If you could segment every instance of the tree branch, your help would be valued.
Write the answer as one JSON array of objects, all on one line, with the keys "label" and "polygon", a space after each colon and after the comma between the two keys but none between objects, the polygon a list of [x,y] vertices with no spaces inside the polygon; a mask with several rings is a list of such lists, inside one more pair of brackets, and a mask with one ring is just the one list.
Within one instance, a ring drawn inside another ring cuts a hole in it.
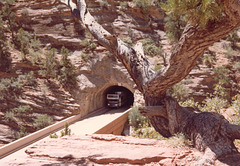
[{"label": "tree branch", "polygon": [[230,136],[230,138],[234,140],[235,139],[240,139],[240,125],[229,124],[225,124],[224,126],[228,135]]},{"label": "tree branch", "polygon": [[73,15],[77,17],[86,27],[89,31],[97,40],[103,46],[117,57],[122,63],[128,71],[128,72],[136,84],[139,90],[142,92],[144,91],[143,87],[148,80],[149,79],[153,76],[154,72],[150,67],[150,65],[146,57],[139,52],[130,47],[118,38],[107,31],[99,24],[98,24],[88,10],[86,5],[85,0],[76,0],[74,4],[71,0],[58,0],[67,5],[71,8]]},{"label": "tree branch", "polygon": [[165,107],[166,106],[148,106],[144,107],[139,107],[140,113],[144,116],[161,116],[167,119],[168,118],[167,111]]},{"label": "tree branch", "polygon": [[177,45],[173,51],[170,58],[168,66],[164,70],[159,72],[153,77],[148,82],[145,87],[146,91],[150,97],[153,96],[157,96],[161,95],[163,96],[168,88],[179,82],[183,79],[188,75],[195,65],[198,58],[203,54],[204,50],[215,42],[219,40],[224,37],[240,25],[240,5],[239,1],[235,0],[219,0],[223,5],[226,16],[221,22],[215,22],[213,21],[208,24],[206,28],[202,28],[197,25],[192,25],[188,24],[185,29]]}]

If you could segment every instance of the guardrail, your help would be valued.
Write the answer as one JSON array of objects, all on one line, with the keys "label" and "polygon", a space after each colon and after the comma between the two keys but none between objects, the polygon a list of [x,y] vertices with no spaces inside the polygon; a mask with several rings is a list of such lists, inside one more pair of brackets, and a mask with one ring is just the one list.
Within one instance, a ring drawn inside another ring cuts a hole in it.
[{"label": "guardrail", "polygon": [[87,117],[92,115],[100,110],[106,109],[107,108],[104,108],[97,110],[85,116],[84,116],[80,114],[72,116],[54,124],[40,130],[26,136],[8,144],[0,148],[0,159],[11,154],[41,139],[48,136],[52,133],[62,129],[64,128],[64,125],[67,121],[67,123],[71,124],[79,120]]},{"label": "guardrail", "polygon": [[93,134],[108,134],[121,135],[122,132],[125,124],[128,118],[129,112],[131,109],[132,108],[128,109],[121,115],[109,123],[98,130]]},{"label": "guardrail", "polygon": [[[103,111],[103,113],[106,108],[102,108],[102,109],[97,110],[85,116],[82,116],[81,114],[73,116],[70,117],[54,124],[47,127],[38,131],[28,135],[15,141],[8,144],[0,148],[0,159],[1,159],[25,147],[29,145],[50,135],[50,134],[60,130],[64,128],[65,123],[68,122],[69,124],[70,125],[82,119],[88,118],[98,112]],[[127,109],[121,114],[110,122],[103,126],[98,126],[101,128],[94,132],[94,134],[111,134],[120,135],[123,129],[124,125],[127,120],[129,112],[130,109]]]}]

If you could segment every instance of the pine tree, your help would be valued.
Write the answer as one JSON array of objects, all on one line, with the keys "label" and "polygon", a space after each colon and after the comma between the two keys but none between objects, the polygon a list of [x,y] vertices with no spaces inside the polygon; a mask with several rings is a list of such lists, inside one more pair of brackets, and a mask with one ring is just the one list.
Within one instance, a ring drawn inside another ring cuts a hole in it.
[{"label": "pine tree", "polygon": [[62,47],[61,52],[62,57],[60,63],[61,69],[60,67],[58,79],[64,86],[70,86],[75,84],[76,82],[75,72],[75,68],[73,64],[72,64],[70,59],[67,57],[70,56],[70,53],[68,49],[64,47]]},{"label": "pine tree", "polygon": [[10,57],[9,47],[8,45],[7,38],[8,38],[6,33],[7,31],[5,24],[6,26],[6,24],[3,19],[3,13],[4,12],[0,11],[0,71],[6,71],[4,72],[8,71],[8,70],[10,66],[11,61],[9,57]]},{"label": "pine tree", "polygon": [[203,28],[208,25],[211,21],[215,22],[221,20],[224,16],[222,9],[222,7],[217,4],[215,0],[168,0],[160,6],[166,11],[167,15],[171,15],[175,19],[180,17],[181,15],[185,17],[185,21],[186,21],[192,24],[197,24]]}]

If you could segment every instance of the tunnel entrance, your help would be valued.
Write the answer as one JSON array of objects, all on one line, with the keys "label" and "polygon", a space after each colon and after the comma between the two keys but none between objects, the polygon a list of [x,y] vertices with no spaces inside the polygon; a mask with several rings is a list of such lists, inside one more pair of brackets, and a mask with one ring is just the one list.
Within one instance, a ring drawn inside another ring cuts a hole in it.
[{"label": "tunnel entrance", "polygon": [[129,107],[133,105],[134,101],[134,96],[132,92],[128,89],[122,86],[112,86],[106,89],[104,94],[105,100],[105,106],[107,107],[114,108],[125,107]]}]

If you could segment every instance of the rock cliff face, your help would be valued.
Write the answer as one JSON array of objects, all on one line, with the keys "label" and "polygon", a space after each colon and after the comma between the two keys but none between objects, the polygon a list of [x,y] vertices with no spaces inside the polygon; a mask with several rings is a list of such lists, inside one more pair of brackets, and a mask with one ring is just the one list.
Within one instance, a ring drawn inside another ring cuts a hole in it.
[{"label": "rock cliff face", "polygon": [[[57,5],[54,4],[54,0],[35,0],[31,1],[25,0],[18,1],[15,9],[18,19],[16,20],[21,24],[23,28],[35,34],[47,43],[51,43],[54,47],[65,45],[63,46],[71,47],[77,49],[81,48],[80,43],[84,36],[84,30],[80,22],[79,22],[72,17],[70,10],[66,6],[61,4]],[[155,29],[162,27],[164,15],[160,9],[156,7],[151,7],[148,17],[146,17],[146,14],[142,13],[140,8],[135,7],[133,8],[129,6],[133,6],[132,2],[128,2],[125,6],[120,6],[122,1],[118,0],[109,0],[105,1],[95,0],[87,0],[88,7],[92,14],[97,20],[101,24],[109,31],[121,37],[129,37],[129,35],[133,36],[136,40],[144,38],[148,36],[148,33],[151,33],[153,37],[159,40],[159,35]]]}]

